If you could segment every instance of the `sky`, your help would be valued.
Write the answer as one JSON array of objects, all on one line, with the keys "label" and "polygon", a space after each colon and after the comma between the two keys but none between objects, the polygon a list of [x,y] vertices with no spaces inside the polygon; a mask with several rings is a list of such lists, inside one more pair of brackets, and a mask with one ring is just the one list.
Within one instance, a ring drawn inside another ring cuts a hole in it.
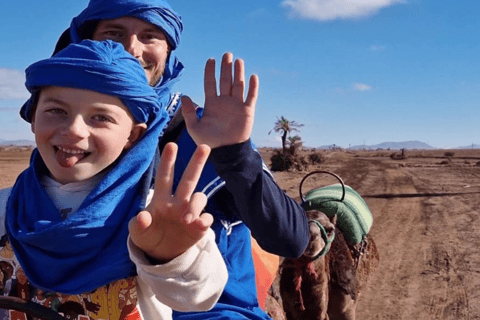
[{"label": "sky", "polygon": [[[177,55],[186,68],[174,90],[188,95],[199,105],[204,104],[203,71],[207,58],[220,59],[225,51],[245,61],[247,77],[253,73],[259,76],[260,86],[252,139],[258,147],[281,147],[280,135],[270,131],[280,116],[304,125],[290,135],[299,135],[305,146],[316,147],[333,144],[346,148],[350,146],[419,140],[439,149],[480,144],[480,1],[422,0],[252,0],[235,1],[215,0],[202,1],[171,0],[170,5],[183,17],[184,29]],[[87,4],[89,0],[20,0],[12,1],[0,0],[0,139],[7,140],[25,139],[34,140],[29,124],[20,119],[18,111],[29,95],[24,86],[24,71],[30,64],[50,56],[59,36]]]}]

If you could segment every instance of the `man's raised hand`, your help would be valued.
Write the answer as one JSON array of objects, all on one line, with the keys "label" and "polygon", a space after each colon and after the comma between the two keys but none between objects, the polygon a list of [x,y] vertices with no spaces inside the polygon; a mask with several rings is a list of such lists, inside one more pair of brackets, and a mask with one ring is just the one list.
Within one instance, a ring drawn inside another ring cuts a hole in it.
[{"label": "man's raised hand", "polygon": [[205,95],[205,106],[202,119],[197,119],[194,105],[188,96],[182,97],[182,113],[185,120],[188,132],[197,145],[205,144],[213,148],[241,143],[247,141],[250,137],[254,120],[255,106],[258,95],[259,80],[255,74],[250,77],[248,92],[245,100],[244,98],[245,86],[244,63],[242,59],[237,59],[234,64],[234,73],[232,78],[233,55],[230,53],[225,53],[222,60],[220,79],[219,94],[217,92],[217,82],[215,76],[215,59],[209,59],[206,64],[205,69],[204,87]]}]

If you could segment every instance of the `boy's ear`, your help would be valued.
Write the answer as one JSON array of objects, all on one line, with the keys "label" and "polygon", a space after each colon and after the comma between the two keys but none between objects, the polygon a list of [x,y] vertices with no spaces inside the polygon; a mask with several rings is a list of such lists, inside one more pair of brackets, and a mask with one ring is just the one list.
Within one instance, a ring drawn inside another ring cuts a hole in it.
[{"label": "boy's ear", "polygon": [[34,135],[35,133],[35,123],[34,116],[31,121],[31,130]]},{"label": "boy's ear", "polygon": [[125,146],[125,149],[129,149],[134,143],[140,139],[145,132],[147,128],[147,125],[144,123],[135,123],[133,127],[129,136],[128,141]]}]

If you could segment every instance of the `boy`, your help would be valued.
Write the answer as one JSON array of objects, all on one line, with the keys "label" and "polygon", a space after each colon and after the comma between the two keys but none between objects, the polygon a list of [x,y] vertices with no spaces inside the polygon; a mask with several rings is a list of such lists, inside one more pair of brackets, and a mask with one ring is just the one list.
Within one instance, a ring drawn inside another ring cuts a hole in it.
[{"label": "boy", "polygon": [[[166,145],[158,170],[153,197],[147,207],[158,136],[166,123],[165,107],[148,83],[142,66],[118,44],[110,41],[100,42],[87,40],[66,48],[53,57],[33,64],[26,71],[26,86],[32,95],[22,108],[21,116],[32,125],[37,147],[32,154],[30,166],[18,178],[13,188],[0,191],[0,218],[5,221],[5,231],[16,255],[8,263],[23,275],[25,285],[14,291],[18,297],[28,300],[40,295],[47,306],[73,319],[170,319],[172,311],[165,304],[179,310],[207,310],[216,303],[227,280],[227,271],[209,228],[213,221],[209,214],[200,214],[206,202],[205,195],[192,194],[209,151],[208,147],[200,145],[173,197],[172,190],[173,167],[176,155],[176,145]],[[22,315],[11,310],[4,314],[4,319],[21,319]]]}]

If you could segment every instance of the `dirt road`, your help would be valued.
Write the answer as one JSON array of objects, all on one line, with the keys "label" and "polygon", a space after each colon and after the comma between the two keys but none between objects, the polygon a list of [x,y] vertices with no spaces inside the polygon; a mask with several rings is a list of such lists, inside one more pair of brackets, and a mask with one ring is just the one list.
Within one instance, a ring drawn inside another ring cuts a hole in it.
[{"label": "dirt road", "polygon": [[[365,291],[361,293],[356,318],[362,320],[377,319],[480,319],[480,221],[478,217],[480,210],[480,168],[461,159],[443,166],[438,159],[411,159],[396,161],[386,158],[361,158],[338,154],[332,155],[322,169],[331,170],[340,175],[345,182],[365,197],[374,217],[374,223],[371,231],[380,253],[380,267]],[[298,195],[297,187],[288,182],[288,174],[276,173],[280,184],[294,197]]]},{"label": "dirt road", "polygon": [[[326,162],[316,169],[331,170],[340,175],[345,182],[365,197],[374,217],[374,222],[371,231],[380,254],[380,265],[371,282],[361,294],[357,311],[357,320],[379,319],[386,320],[393,319],[412,320],[449,319],[453,320],[480,319],[480,212],[480,150],[472,157],[453,157],[447,161],[438,157],[409,156],[406,160],[393,160],[386,156],[380,157],[378,153],[342,152],[328,154]],[[0,156],[0,187],[5,187],[13,184],[17,175],[27,166],[29,152],[1,151]],[[299,200],[298,185],[306,172],[276,172],[275,176],[279,184],[293,197]],[[313,176],[305,182],[304,191],[335,182],[332,178]]]}]

